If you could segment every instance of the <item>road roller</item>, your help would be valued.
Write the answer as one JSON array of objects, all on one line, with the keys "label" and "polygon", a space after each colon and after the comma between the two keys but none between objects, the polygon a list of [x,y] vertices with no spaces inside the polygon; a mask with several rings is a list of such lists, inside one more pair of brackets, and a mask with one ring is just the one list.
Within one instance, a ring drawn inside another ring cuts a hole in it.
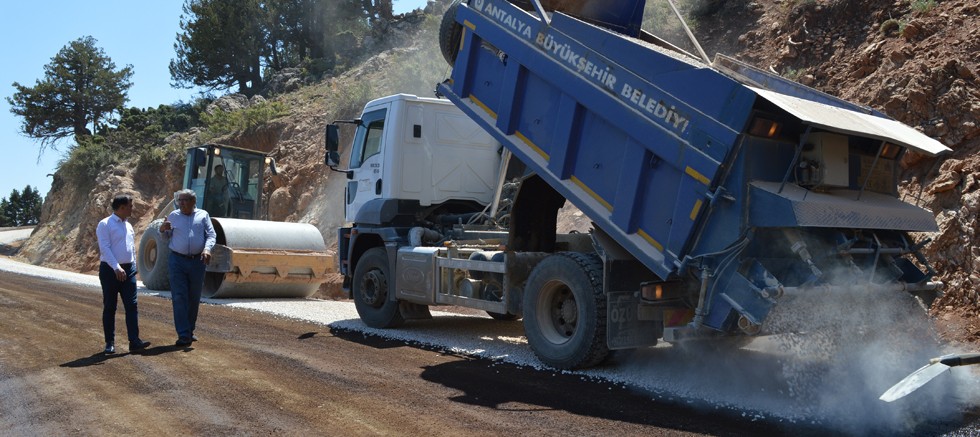
[{"label": "road roller", "polygon": [[[267,171],[276,181],[275,161],[265,153],[216,144],[188,147],[182,187],[195,191],[198,200],[197,207],[208,211],[216,233],[216,244],[212,251],[212,262],[207,266],[202,296],[212,298],[279,298],[308,297],[317,291],[332,263],[321,233],[311,224],[268,221],[261,194],[263,178]],[[168,202],[169,207],[164,207],[143,233],[139,246],[138,265],[140,276],[146,288],[153,290],[169,290],[168,244],[159,231],[164,216],[177,207],[175,202]]]}]

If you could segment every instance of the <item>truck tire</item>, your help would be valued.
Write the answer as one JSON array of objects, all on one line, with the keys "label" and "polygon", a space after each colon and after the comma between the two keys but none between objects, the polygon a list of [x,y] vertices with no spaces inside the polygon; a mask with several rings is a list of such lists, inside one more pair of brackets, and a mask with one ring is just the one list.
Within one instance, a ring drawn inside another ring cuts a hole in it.
[{"label": "truck tire", "polygon": [[462,26],[455,21],[456,12],[462,0],[454,0],[448,7],[441,21],[439,31],[439,43],[440,49],[446,61],[453,66],[457,57],[461,41],[462,31]]},{"label": "truck tire", "polygon": [[597,255],[569,252],[553,254],[541,261],[532,271],[526,284],[523,300],[524,329],[528,342],[537,357],[547,365],[564,370],[590,367],[603,362],[610,354],[606,341],[606,303],[602,288],[602,264]]},{"label": "truck tire", "polygon": [[157,219],[150,223],[141,238],[137,258],[139,275],[146,289],[161,291],[169,290],[169,267],[168,260],[170,252],[168,243],[158,231],[164,219]]},{"label": "truck tire", "polygon": [[373,328],[392,328],[400,326],[405,322],[400,310],[398,301],[389,298],[391,288],[389,283],[390,271],[386,250],[382,247],[375,247],[365,252],[355,266],[352,282],[352,289],[355,306],[359,316],[366,325]]}]

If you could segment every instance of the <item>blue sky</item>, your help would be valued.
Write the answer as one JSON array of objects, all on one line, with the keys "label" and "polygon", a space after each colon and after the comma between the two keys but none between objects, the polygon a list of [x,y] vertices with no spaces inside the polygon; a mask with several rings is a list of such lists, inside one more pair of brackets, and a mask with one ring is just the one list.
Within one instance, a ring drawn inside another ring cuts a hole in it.
[{"label": "blue sky", "polygon": [[[13,189],[22,191],[27,184],[39,190],[42,196],[46,196],[51,184],[50,176],[69,144],[59,145],[59,151],[47,149],[38,161],[39,143],[20,134],[21,119],[10,112],[10,106],[4,98],[14,95],[13,81],[25,86],[34,86],[37,80],[43,78],[43,68],[62,47],[83,36],[91,36],[119,68],[132,64],[134,71],[127,106],[143,108],[192,100],[196,94],[194,90],[171,88],[168,66],[174,55],[173,46],[184,1],[178,0],[125,1],[121,0],[75,1],[66,0],[5,1],[0,28],[0,59],[4,60],[0,73],[0,149],[3,153],[0,163],[0,197],[8,198]],[[425,6],[426,0],[394,0],[395,13],[400,13]]]}]

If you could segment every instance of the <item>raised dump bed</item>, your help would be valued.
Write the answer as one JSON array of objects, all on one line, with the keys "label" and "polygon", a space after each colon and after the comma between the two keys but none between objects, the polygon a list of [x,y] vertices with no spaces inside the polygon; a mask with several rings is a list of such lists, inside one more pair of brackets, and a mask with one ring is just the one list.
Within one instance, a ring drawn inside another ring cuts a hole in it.
[{"label": "raised dump bed", "polygon": [[[879,262],[885,257],[920,256],[904,231],[936,231],[932,213],[897,199],[898,160],[908,150],[932,156],[950,150],[942,144],[879,113],[721,57],[711,66],[626,23],[599,23],[615,31],[557,12],[541,15],[501,0],[472,0],[457,5],[452,13],[461,33],[460,43],[447,55],[455,60],[451,77],[437,89],[501,142],[553,189],[588,215],[601,231],[665,283],[666,288],[700,283],[701,291],[693,324],[729,332],[737,325],[755,333],[784,287],[801,287],[830,281],[808,251],[847,252],[847,259],[833,261],[860,268],[871,283],[899,281],[905,290],[934,290],[937,286],[909,260]],[[626,6],[643,10],[641,0]]]}]

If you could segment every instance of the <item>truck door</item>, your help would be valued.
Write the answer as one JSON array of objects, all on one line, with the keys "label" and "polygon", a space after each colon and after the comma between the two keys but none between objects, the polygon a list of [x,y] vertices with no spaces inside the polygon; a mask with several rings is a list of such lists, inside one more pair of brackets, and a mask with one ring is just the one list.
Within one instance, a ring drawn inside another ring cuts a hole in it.
[{"label": "truck door", "polygon": [[387,108],[383,108],[364,113],[361,118],[362,122],[357,128],[351,154],[349,180],[346,190],[345,220],[349,222],[354,222],[358,211],[368,201],[381,197],[382,193],[383,158],[383,135],[385,119]]}]

